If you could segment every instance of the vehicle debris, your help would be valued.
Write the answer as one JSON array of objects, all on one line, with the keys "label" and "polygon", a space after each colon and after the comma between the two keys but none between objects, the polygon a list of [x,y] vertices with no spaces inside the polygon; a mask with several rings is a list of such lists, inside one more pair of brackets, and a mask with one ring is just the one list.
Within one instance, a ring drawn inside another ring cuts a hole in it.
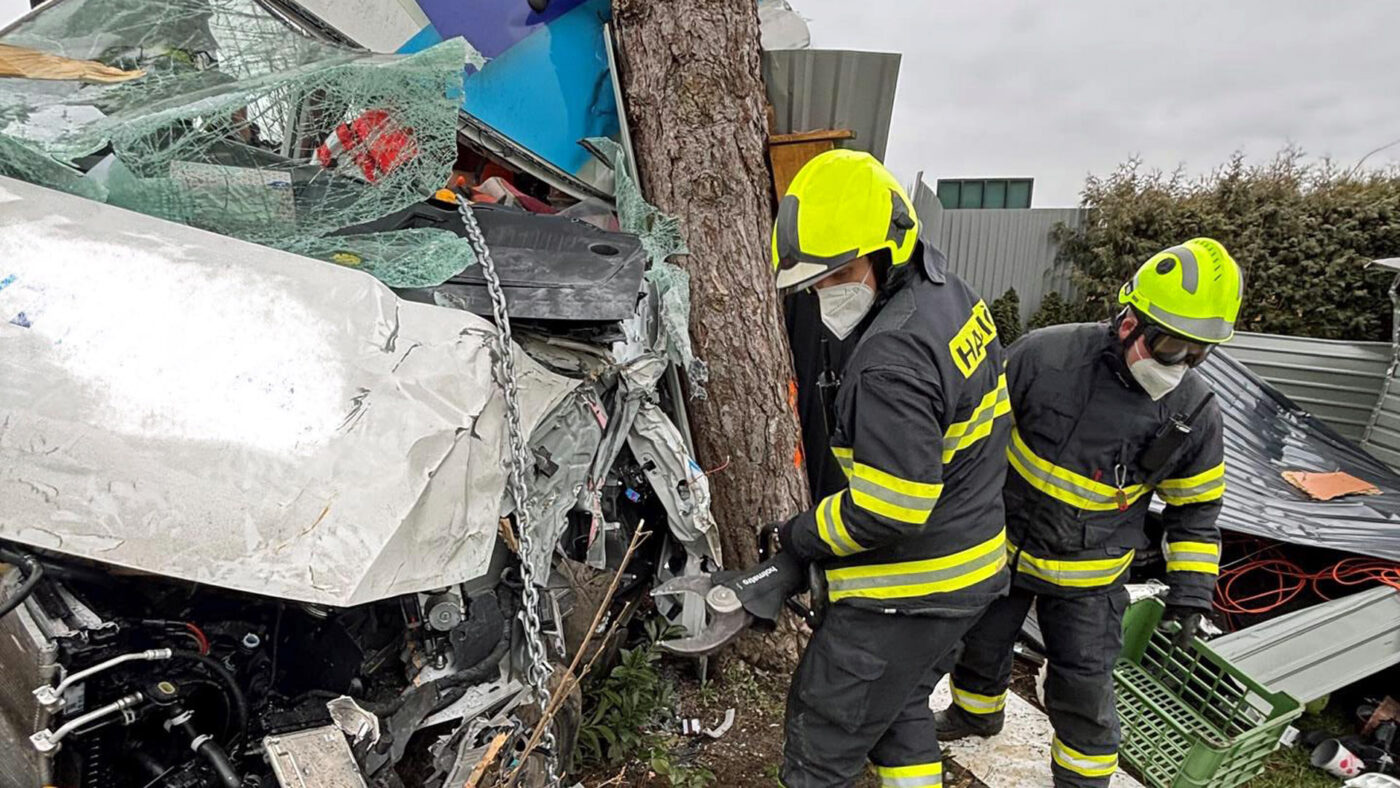
[{"label": "vehicle debris", "polygon": [[[554,195],[513,164],[533,155],[512,143],[492,149],[458,137],[464,44],[447,40],[409,57],[376,56],[337,43],[304,17],[249,0],[56,0],[0,33],[2,41],[147,73],[120,85],[0,79],[0,176],[0,234],[0,423],[4,424],[0,558],[20,568],[0,577],[0,655],[13,679],[0,694],[0,786],[113,786],[461,784],[505,768],[533,786],[562,771],[579,723],[575,684],[556,684],[575,593],[551,560],[585,562],[619,580],[606,621],[624,625],[651,584],[717,569],[721,559],[705,475],[691,456],[676,362],[704,370],[689,352],[687,281],[662,267],[679,234],[620,176],[612,206]],[[704,602],[674,599],[656,606],[673,621],[696,621]],[[655,535],[620,576],[640,535]],[[512,379],[520,391],[515,409],[501,391]],[[508,350],[498,344],[508,317],[515,331]],[[597,171],[623,166],[620,149],[614,153]],[[508,497],[506,467],[521,471]]]}]

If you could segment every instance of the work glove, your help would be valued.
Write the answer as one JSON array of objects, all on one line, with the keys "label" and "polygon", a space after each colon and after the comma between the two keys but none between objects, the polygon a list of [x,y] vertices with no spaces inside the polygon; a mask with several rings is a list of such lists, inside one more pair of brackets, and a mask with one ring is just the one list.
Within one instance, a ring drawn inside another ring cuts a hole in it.
[{"label": "work glove", "polygon": [[788,598],[804,590],[807,584],[807,568],[792,552],[779,552],[771,558],[746,570],[718,572],[713,575],[713,583],[726,586],[734,591],[744,609],[761,621],[776,622]]},{"label": "work glove", "polygon": [[1173,646],[1179,650],[1187,650],[1194,641],[1202,619],[1206,611],[1199,607],[1168,603],[1158,627],[1169,633],[1175,627],[1176,631],[1172,639]]}]

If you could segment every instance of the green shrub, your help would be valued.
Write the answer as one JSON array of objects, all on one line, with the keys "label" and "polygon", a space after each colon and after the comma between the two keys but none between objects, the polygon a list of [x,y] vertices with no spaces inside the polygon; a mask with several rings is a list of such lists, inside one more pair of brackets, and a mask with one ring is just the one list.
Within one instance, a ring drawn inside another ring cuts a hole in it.
[{"label": "green shrub", "polygon": [[673,753],[674,738],[658,731],[673,722],[676,699],[673,685],[658,669],[662,653],[658,645],[663,641],[684,634],[684,630],[658,617],[646,621],[644,641],[635,648],[623,650],[618,664],[604,677],[587,685],[584,691],[584,717],[577,740],[584,763],[604,763],[616,766],[625,761],[641,760],[674,788],[704,788],[714,782],[714,774],[705,767],[679,762]]},{"label": "green shrub", "polygon": [[[1144,168],[1133,159],[1105,178],[1090,176],[1083,192],[1084,219],[1078,228],[1056,227],[1060,261],[1071,264],[1073,281],[1083,300],[1071,307],[1069,320],[1100,319],[1117,312],[1116,291],[1141,263],[1160,250],[1197,236],[1210,236],[1222,242],[1246,272],[1246,291],[1238,329],[1312,337],[1389,341],[1391,309],[1387,291],[1394,274],[1365,267],[1369,260],[1400,255],[1400,170],[1363,171],[1358,167],[1344,170],[1330,162],[1306,163],[1298,150],[1288,148],[1267,164],[1248,165],[1239,153],[1212,174],[1196,180]],[[1059,321],[1064,315],[1043,304],[1031,327]]]},{"label": "green shrub", "polygon": [[1008,346],[1022,334],[1019,297],[1014,288],[1010,288],[991,304],[990,309],[1002,346]]},{"label": "green shrub", "polygon": [[1058,292],[1052,291],[1043,296],[1040,306],[1028,321],[1027,330],[1033,330],[1047,326],[1067,323],[1097,320],[1108,316],[1092,314],[1092,306],[1081,303],[1070,304]]}]

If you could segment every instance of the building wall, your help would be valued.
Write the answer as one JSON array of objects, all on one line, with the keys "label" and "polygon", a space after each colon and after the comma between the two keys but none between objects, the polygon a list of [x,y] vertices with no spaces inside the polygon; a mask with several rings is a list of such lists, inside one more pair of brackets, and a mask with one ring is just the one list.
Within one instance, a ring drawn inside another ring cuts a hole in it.
[{"label": "building wall", "polygon": [[1003,209],[943,210],[934,190],[921,180],[916,185],[913,197],[916,211],[925,227],[924,233],[948,256],[952,268],[990,303],[1013,287],[1018,294],[1023,322],[1035,312],[1045,294],[1053,290],[1067,297],[1073,294],[1068,269],[1054,265],[1058,245],[1051,239],[1051,231],[1059,223],[1078,227],[1081,212],[1077,209]]}]

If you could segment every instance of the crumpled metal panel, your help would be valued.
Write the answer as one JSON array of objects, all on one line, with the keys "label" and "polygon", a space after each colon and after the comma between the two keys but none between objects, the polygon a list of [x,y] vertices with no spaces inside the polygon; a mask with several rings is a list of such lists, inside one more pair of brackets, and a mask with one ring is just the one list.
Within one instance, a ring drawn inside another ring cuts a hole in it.
[{"label": "crumpled metal panel", "polygon": [[[1216,393],[1225,423],[1225,454],[1227,487],[1219,522],[1223,529],[1304,545],[1315,546],[1400,561],[1400,476],[1274,389],[1225,352],[1215,352],[1200,369]],[[1280,476],[1286,469],[1319,472],[1344,471],[1374,484],[1382,491],[1380,495],[1343,497],[1324,502],[1310,500]]]},{"label": "crumpled metal panel", "polygon": [[1400,592],[1391,587],[1381,586],[1283,615],[1210,641],[1211,648],[1247,675],[1274,690],[1286,692],[1306,704],[1400,662]]},{"label": "crumpled metal panel", "polygon": [[[249,592],[330,605],[351,605],[470,579],[487,570],[503,501],[506,441],[502,398],[491,374],[491,324],[466,312],[401,301],[364,274],[0,177],[0,538],[139,570]],[[517,349],[525,430],[534,428],[578,383],[547,371]]]},{"label": "crumpled metal panel", "polygon": [[723,562],[717,527],[710,507],[711,499],[708,477],[688,452],[679,430],[655,402],[648,399],[641,402],[626,440],[667,512],[671,530],[688,549],[711,558],[717,563]]}]

